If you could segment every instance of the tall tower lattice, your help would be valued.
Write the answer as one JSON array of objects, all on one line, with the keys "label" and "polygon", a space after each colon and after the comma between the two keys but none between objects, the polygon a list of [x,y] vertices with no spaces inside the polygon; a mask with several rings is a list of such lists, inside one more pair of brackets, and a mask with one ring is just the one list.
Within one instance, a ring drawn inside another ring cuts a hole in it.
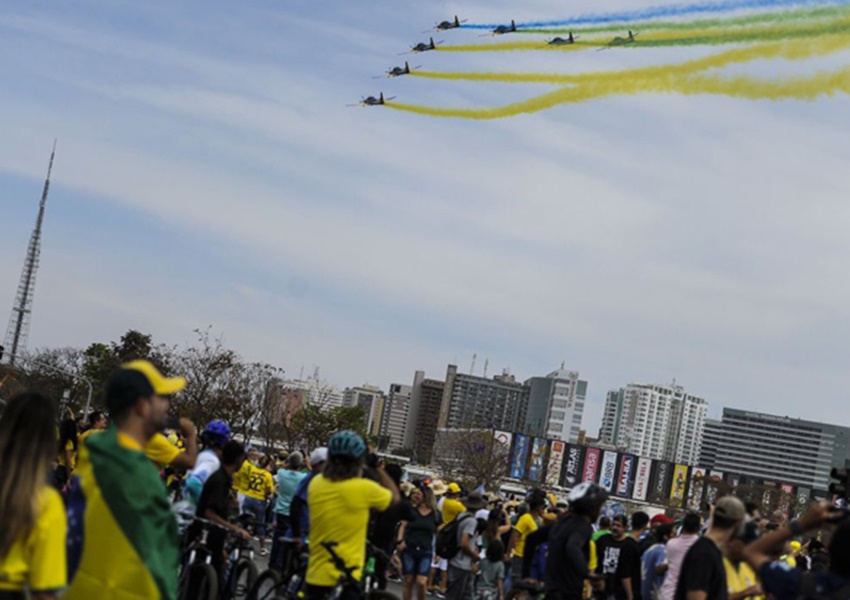
[{"label": "tall tower lattice", "polygon": [[44,216],[56,146],[56,140],[54,142],[35,226],[31,236],[5,339],[5,347],[9,360],[9,365],[14,365],[20,354],[26,350],[35,288],[36,274],[38,268],[41,245],[41,239],[42,225]]}]

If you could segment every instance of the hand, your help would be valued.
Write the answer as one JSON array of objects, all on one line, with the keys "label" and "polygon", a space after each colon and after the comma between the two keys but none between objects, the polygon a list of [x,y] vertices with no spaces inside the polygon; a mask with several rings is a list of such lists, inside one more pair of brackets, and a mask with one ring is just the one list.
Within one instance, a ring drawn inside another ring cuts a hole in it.
[{"label": "hand", "polygon": [[821,501],[811,505],[804,515],[799,518],[798,523],[804,531],[816,529],[828,521],[833,516],[833,507],[828,501]]},{"label": "hand", "polygon": [[197,430],[193,422],[187,418],[181,417],[179,420],[179,425],[181,432],[185,438],[189,439],[197,437]]},{"label": "hand", "polygon": [[236,532],[242,539],[246,541],[250,541],[251,537],[251,534],[246,530],[242,528],[237,528]]}]

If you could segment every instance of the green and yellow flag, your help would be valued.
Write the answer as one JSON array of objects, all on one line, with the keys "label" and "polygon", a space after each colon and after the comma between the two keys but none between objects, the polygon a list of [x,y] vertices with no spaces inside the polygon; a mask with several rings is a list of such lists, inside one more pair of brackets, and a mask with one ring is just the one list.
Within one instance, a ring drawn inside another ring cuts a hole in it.
[{"label": "green and yellow flag", "polygon": [[164,486],[155,467],[145,456],[138,444],[113,426],[103,434],[88,438],[80,451],[78,470],[67,500],[69,525],[69,578],[71,584],[63,600],[125,600],[158,598],[172,600],[177,596],[178,546],[177,527]]}]

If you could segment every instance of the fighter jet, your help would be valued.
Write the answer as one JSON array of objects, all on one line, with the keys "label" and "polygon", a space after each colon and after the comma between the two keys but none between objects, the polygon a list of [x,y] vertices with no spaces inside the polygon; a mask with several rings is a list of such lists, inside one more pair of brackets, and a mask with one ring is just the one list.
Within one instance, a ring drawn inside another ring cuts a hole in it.
[{"label": "fighter jet", "polygon": [[634,43],[637,34],[632,34],[634,33],[629,29],[627,37],[616,37],[611,40],[607,45],[607,47],[614,47]]},{"label": "fighter jet", "polygon": [[547,44],[551,46],[556,46],[573,44],[575,43],[575,39],[572,33],[570,31],[568,38],[556,37],[548,41]]},{"label": "fighter jet", "polygon": [[373,96],[369,96],[362,99],[359,103],[346,105],[346,106],[351,107],[362,106],[360,107],[378,106],[383,105],[387,102],[395,99],[395,96],[384,99],[382,91],[377,99]]},{"label": "fighter jet", "polygon": [[515,22],[513,19],[510,26],[504,25],[500,25],[490,32],[494,35],[501,35],[517,31]]},{"label": "fighter jet", "polygon": [[403,67],[396,66],[390,69],[382,76],[377,76],[372,79],[379,79],[384,77],[388,77],[392,78],[408,74],[410,74],[412,70],[415,70],[421,68],[421,65],[411,68],[406,60]]},{"label": "fighter jet", "polygon": [[434,30],[439,31],[445,31],[450,29],[459,28],[461,24],[467,21],[467,19],[460,21],[456,15],[453,21],[443,21],[439,23],[435,24]]},{"label": "fighter jet", "polygon": [[435,50],[437,45],[442,44],[442,41],[438,42],[434,42],[433,38],[430,38],[429,43],[422,42],[412,46],[410,51],[402,54],[416,53],[427,52],[425,51]]}]

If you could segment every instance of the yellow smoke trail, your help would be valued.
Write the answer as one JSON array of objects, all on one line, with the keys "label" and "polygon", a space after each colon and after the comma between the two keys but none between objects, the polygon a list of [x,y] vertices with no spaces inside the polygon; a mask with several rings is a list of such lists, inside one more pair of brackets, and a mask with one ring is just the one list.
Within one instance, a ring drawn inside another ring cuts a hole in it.
[{"label": "yellow smoke trail", "polygon": [[573,84],[568,87],[505,106],[486,109],[455,109],[388,103],[391,108],[424,115],[478,119],[494,119],[541,111],[562,104],[577,103],[612,95],[671,92],[686,94],[711,93],[750,98],[790,98],[809,99],[818,95],[845,92],[850,84],[850,71],[845,69],[830,73],[820,73],[808,78],[790,79],[770,82],[744,77],[725,79],[719,76],[696,76],[707,70],[760,59],[773,59],[798,60],[832,53],[850,46],[850,34],[825,38],[801,40],[731,50],[678,65],[642,68],[626,71],[554,76],[548,83]]},{"label": "yellow smoke trail", "polygon": [[576,74],[515,73],[460,72],[450,73],[419,71],[413,71],[410,76],[437,79],[519,83],[578,84],[589,82],[608,81],[625,78],[646,78],[671,75],[688,76],[713,68],[719,68],[760,59],[773,59],[800,60],[817,56],[827,55],[850,47],[850,33],[816,38],[768,43],[718,52],[712,55],[678,64],[655,66],[619,71],[607,71]]}]

